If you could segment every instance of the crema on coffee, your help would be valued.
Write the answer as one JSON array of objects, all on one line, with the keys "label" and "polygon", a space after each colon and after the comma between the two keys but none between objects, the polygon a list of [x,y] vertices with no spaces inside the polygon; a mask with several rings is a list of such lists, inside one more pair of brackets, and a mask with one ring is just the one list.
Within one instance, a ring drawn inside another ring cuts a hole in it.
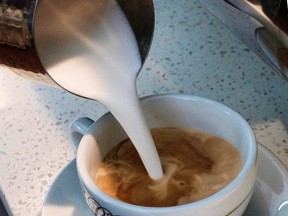
[{"label": "crema on coffee", "polygon": [[164,177],[159,180],[153,180],[149,177],[137,152],[132,143],[129,139],[122,142],[112,149],[105,157],[95,177],[95,183],[103,192],[116,199],[129,203],[137,205],[154,207],[175,206],[193,202],[209,196],[217,192],[231,182],[239,173],[242,166],[239,152],[233,145],[221,138],[205,133],[188,129],[170,128],[151,129],[151,131],[161,162],[164,173]]}]

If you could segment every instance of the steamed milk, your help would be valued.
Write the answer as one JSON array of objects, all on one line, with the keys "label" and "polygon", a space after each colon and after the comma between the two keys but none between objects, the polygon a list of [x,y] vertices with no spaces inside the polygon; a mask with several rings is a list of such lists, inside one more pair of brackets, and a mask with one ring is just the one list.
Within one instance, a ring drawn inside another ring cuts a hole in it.
[{"label": "steamed milk", "polygon": [[[58,19],[61,27],[57,28],[57,32],[53,33],[49,38],[59,37],[63,38],[68,37],[67,42],[62,40],[56,46],[64,47],[53,54],[47,63],[49,66],[49,73],[60,85],[77,94],[93,99],[97,100],[104,104],[118,120],[136,147],[151,178],[158,179],[163,175],[159,157],[149,130],[146,125],[139,103],[136,91],[136,77],[142,65],[141,59],[136,40],[127,19],[115,0],[106,0],[101,4],[85,5],[85,0],[76,5],[71,5],[70,12],[73,16],[68,19],[62,18],[60,13]],[[84,16],[82,12],[78,17],[79,10],[81,13],[84,9],[86,12]],[[66,59],[58,63],[58,59]],[[91,26],[96,26],[92,30]],[[50,49],[49,44],[46,49]],[[56,39],[53,43],[57,43]]]}]

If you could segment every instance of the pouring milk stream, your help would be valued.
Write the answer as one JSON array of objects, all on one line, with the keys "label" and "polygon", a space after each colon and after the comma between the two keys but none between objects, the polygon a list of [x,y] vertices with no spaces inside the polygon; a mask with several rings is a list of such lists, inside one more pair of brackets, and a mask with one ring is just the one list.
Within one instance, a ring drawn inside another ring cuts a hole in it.
[{"label": "pouring milk stream", "polygon": [[[36,43],[37,49],[39,53],[49,53],[49,58],[44,59],[40,59],[45,66],[50,76],[62,87],[71,92],[84,97],[99,101],[105,105],[118,120],[135,146],[151,179],[158,179],[162,177],[163,173],[160,161],[150,131],[147,126],[138,99],[136,89],[136,77],[142,66],[142,63],[136,39],[129,23],[123,11],[115,0],[97,1],[92,4],[90,1],[80,1],[69,5],[66,0],[57,2],[57,7],[50,4],[46,6],[46,10],[40,12],[49,17],[53,17],[53,23],[48,19],[39,28],[35,29],[35,35],[45,40],[45,43]],[[56,31],[46,31],[48,25]],[[64,12],[58,11],[62,8]],[[44,5],[46,1],[42,1]]]}]

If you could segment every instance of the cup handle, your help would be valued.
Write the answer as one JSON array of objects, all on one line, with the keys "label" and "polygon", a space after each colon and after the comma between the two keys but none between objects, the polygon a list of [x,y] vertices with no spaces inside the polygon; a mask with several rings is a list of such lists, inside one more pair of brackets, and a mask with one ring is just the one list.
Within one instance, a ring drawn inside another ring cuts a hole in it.
[{"label": "cup handle", "polygon": [[72,122],[70,128],[71,137],[75,148],[77,149],[80,142],[83,136],[88,130],[94,122],[93,120],[87,117],[82,117],[84,118],[80,118]]}]

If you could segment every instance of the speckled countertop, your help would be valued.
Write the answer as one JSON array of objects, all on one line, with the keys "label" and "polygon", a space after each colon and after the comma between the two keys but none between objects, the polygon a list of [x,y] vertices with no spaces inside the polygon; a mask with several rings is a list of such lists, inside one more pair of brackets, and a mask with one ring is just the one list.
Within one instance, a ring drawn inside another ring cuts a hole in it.
[{"label": "speckled countertop", "polygon": [[[284,164],[288,167],[288,137],[287,133],[288,121],[288,84],[252,52],[221,23],[200,6],[196,0],[167,1],[163,0],[155,0],[156,26],[154,39],[150,54],[137,80],[139,96],[161,93],[188,93],[208,97],[224,103],[239,112],[248,120],[255,132],[258,142],[271,149]],[[44,198],[52,183],[63,167],[69,163],[75,156],[75,151],[72,146],[69,136],[69,126],[71,122],[79,117],[87,116],[95,120],[107,111],[100,103],[75,96],[60,89],[49,87],[39,83],[22,78],[12,73],[10,68],[0,66],[0,193],[5,204],[9,207],[8,211],[14,215],[29,216],[39,215]]]}]

